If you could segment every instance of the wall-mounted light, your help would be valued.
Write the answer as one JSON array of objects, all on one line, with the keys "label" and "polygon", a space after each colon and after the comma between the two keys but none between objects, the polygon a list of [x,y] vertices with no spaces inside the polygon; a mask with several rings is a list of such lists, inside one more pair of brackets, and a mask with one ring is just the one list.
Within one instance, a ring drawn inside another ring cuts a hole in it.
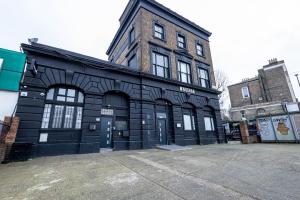
[{"label": "wall-mounted light", "polygon": [[1,58],[0,59],[0,71],[1,71],[4,60]]}]

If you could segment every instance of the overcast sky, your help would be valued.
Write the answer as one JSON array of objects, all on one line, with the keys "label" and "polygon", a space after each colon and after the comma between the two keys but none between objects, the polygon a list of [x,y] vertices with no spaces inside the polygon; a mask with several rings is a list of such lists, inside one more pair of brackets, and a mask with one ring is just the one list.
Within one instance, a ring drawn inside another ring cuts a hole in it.
[{"label": "overcast sky", "polygon": [[[300,75],[300,0],[294,0],[206,0],[157,0],[161,3],[213,33],[210,39],[214,67],[225,71],[228,75],[231,83],[239,82],[244,78],[249,78],[257,75],[257,69],[266,64],[268,60],[275,57],[279,60],[285,60],[297,97],[300,99],[300,89],[294,75],[297,71]],[[118,19],[129,0],[9,0],[0,0],[0,17],[1,21],[0,42],[0,47],[19,51],[20,43],[27,42],[28,37],[38,37],[40,43],[50,45],[107,60],[106,51],[119,25]]]}]

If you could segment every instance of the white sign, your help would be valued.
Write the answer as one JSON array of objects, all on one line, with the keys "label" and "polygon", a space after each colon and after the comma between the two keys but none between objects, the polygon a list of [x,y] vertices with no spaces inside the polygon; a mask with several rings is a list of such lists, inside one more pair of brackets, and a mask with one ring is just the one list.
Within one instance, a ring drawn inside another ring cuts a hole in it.
[{"label": "white sign", "polygon": [[27,97],[28,96],[28,92],[23,92],[25,91],[21,92],[20,96]]},{"label": "white sign", "polygon": [[47,142],[48,137],[48,133],[41,133],[40,135],[39,142]]},{"label": "white sign", "polygon": [[101,109],[101,115],[107,115],[112,116],[113,114],[113,109]]},{"label": "white sign", "polygon": [[1,58],[0,59],[0,71],[1,71],[4,60]]},{"label": "white sign", "polygon": [[177,128],[181,128],[181,123],[177,123],[176,126],[177,124]]},{"label": "white sign", "polygon": [[195,90],[191,88],[181,87],[180,85],[180,91],[183,92],[188,93],[195,94]]}]

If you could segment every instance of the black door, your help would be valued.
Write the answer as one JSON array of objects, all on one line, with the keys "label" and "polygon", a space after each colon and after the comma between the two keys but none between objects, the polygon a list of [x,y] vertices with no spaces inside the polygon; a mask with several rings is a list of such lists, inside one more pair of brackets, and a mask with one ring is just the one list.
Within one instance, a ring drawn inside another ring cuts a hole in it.
[{"label": "black door", "polygon": [[100,147],[103,148],[112,148],[112,118],[110,117],[102,117],[101,120],[101,125],[100,142]]},{"label": "black door", "polygon": [[166,125],[166,119],[157,119],[157,131],[159,139],[161,145],[166,145],[167,143]]}]

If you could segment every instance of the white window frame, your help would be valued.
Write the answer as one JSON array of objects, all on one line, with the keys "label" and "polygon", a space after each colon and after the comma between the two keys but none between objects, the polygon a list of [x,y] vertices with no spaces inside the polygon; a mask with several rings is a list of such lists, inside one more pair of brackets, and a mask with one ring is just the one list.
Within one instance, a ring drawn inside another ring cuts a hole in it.
[{"label": "white window frame", "polygon": [[214,117],[213,119],[213,117],[204,117],[205,131],[215,131]]},{"label": "white window frame", "polygon": [[[242,87],[242,94],[243,98],[250,98],[249,88],[246,86],[244,87]],[[246,91],[247,91],[247,92],[246,93]]]},{"label": "white window frame", "polygon": [[195,125],[195,117],[193,115],[185,114],[184,113],[183,118],[184,130],[187,131],[194,131],[196,130]]}]

